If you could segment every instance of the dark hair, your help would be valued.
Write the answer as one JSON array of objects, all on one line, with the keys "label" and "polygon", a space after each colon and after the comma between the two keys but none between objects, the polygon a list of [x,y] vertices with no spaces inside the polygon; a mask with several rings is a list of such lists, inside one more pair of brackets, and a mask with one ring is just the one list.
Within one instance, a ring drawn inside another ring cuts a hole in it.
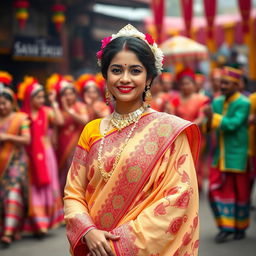
[{"label": "dark hair", "polygon": [[101,61],[102,65],[101,66],[101,70],[102,74],[105,79],[107,78],[107,74],[108,68],[112,59],[114,58],[116,54],[124,49],[124,48],[131,51],[135,53],[137,57],[140,61],[145,67],[147,72],[147,79],[152,79],[151,83],[158,74],[157,75],[157,70],[155,66],[155,58],[153,53],[149,46],[148,47],[147,43],[142,40],[138,38],[132,37],[118,37],[110,42],[104,49]]},{"label": "dark hair", "polygon": [[0,92],[0,97],[4,97],[4,98],[12,103],[14,102],[14,99],[13,98],[9,93],[5,92]]},{"label": "dark hair", "polygon": [[66,90],[71,89],[76,95],[76,89],[74,87],[68,86],[64,88],[60,91],[60,95],[63,96],[65,94]]}]

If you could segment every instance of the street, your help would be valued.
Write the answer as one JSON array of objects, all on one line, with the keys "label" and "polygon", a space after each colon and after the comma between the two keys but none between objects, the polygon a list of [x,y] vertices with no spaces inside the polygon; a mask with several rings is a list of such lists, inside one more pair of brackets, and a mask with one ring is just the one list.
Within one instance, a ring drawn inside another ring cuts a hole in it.
[{"label": "street", "polygon": [[[212,215],[210,211],[206,195],[207,194],[203,193],[200,200],[200,207],[201,229],[200,247],[199,256],[226,256],[230,255],[235,256],[256,256],[256,210],[252,211],[251,218],[251,225],[247,233],[247,238],[239,241],[232,241],[219,245],[215,244],[213,240],[217,232]],[[28,237],[23,238],[23,240],[14,243],[11,248],[5,250],[1,250],[0,255],[4,256],[69,256],[68,248],[69,246],[66,239],[65,228],[62,227],[58,229],[51,231],[47,238],[41,241]],[[256,193],[254,193],[254,206],[256,201]]]}]

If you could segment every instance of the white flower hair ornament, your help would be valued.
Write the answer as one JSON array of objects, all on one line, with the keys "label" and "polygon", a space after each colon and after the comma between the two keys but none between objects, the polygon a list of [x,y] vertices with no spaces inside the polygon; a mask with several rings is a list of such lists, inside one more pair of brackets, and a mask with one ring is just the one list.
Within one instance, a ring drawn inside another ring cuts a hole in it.
[{"label": "white flower hair ornament", "polygon": [[101,50],[97,52],[96,57],[97,55],[98,62],[98,66],[101,67],[101,61],[104,49],[111,41],[119,37],[133,37],[138,38],[142,40],[147,43],[151,50],[155,58],[155,66],[159,75],[162,73],[164,56],[162,51],[154,40],[150,34],[144,34],[138,31],[135,27],[130,24],[129,24],[122,28],[117,34],[113,34],[111,37],[107,37],[102,40]]}]

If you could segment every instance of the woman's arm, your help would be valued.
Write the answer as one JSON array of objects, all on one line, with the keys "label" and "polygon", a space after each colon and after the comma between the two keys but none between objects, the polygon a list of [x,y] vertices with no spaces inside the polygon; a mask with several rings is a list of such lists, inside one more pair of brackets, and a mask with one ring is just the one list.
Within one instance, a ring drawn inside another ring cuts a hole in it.
[{"label": "woman's arm", "polygon": [[1,141],[3,142],[8,141],[18,145],[26,145],[30,144],[31,139],[30,134],[29,125],[29,121],[30,120],[26,119],[24,120],[23,121],[21,125],[20,132],[20,134],[19,135],[15,135],[6,133],[0,133],[0,143]]}]

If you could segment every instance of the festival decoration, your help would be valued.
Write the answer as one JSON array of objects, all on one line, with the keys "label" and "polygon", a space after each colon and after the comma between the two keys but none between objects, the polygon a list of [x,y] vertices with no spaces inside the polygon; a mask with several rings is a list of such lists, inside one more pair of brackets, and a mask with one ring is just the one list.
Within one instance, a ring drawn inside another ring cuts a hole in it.
[{"label": "festival decoration", "polygon": [[62,26],[66,19],[65,14],[66,9],[65,5],[61,4],[54,4],[52,8],[53,15],[52,16],[52,20],[55,25],[56,30],[59,32],[61,31]]},{"label": "festival decoration", "polygon": [[14,2],[15,14],[17,21],[18,19],[18,24],[20,29],[24,29],[27,20],[29,16],[28,10],[29,6],[29,2],[26,0],[17,0]]},{"label": "festival decoration", "polygon": [[181,7],[183,15],[184,22],[185,24],[186,34],[189,38],[190,37],[191,29],[192,20],[193,12],[193,0],[181,0],[180,3],[181,3]]},{"label": "festival decoration", "polygon": [[157,38],[157,43],[161,43],[162,41],[163,35],[162,37],[163,31],[163,24],[165,13],[164,14],[165,6],[165,1],[163,0],[152,0],[152,4],[151,6],[153,13],[154,21],[156,30]]},{"label": "festival decoration", "polygon": [[241,14],[243,27],[243,32],[248,34],[250,26],[250,21],[251,5],[251,0],[238,0],[239,8]]}]

